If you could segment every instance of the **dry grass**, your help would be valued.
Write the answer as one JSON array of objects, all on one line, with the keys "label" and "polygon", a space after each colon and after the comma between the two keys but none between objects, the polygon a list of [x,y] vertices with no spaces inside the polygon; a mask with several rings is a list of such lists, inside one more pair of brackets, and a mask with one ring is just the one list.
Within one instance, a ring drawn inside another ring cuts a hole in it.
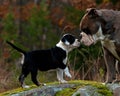
[{"label": "dry grass", "polygon": [[14,79],[13,81],[14,76],[13,78],[14,71],[13,73],[10,69],[10,65],[5,62],[5,59],[0,59],[0,92],[2,92],[12,89],[16,87],[17,83]]}]

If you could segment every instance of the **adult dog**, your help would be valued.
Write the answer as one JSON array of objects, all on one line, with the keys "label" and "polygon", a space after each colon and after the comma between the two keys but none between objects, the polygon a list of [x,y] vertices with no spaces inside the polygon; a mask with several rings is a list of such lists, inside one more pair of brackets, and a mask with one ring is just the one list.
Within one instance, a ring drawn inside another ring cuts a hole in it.
[{"label": "adult dog", "polygon": [[[82,37],[81,41],[86,45],[89,46],[94,43],[100,40],[102,44],[104,51],[104,57],[107,70],[106,79],[106,83],[116,82],[118,81],[116,77],[116,70],[118,73],[118,65],[116,69],[116,64],[117,66],[120,60],[120,12],[118,11],[103,9],[98,10],[94,8],[90,8],[88,9],[87,9],[86,13],[83,17],[80,23],[80,28]],[[117,63],[116,61],[117,59]]]},{"label": "adult dog", "polygon": [[72,77],[67,66],[66,67],[68,52],[69,52],[73,49],[78,47],[80,46],[80,42],[72,35],[68,34],[65,34],[61,39],[56,45],[56,46],[50,49],[44,50],[38,50],[27,52],[19,48],[11,43],[12,42],[7,41],[7,43],[13,47],[15,49],[23,54],[22,67],[22,71],[20,76],[19,79],[20,82],[22,87],[27,88],[30,86],[25,85],[24,80],[30,72],[31,74],[31,78],[34,84],[36,84],[38,86],[41,84],[37,81],[36,76],[37,78],[37,72],[38,70],[42,71],[46,71],[52,69],[57,69],[57,78],[61,83],[65,83],[68,82],[64,80],[63,77],[63,73],[65,73],[65,75],[71,78]]}]

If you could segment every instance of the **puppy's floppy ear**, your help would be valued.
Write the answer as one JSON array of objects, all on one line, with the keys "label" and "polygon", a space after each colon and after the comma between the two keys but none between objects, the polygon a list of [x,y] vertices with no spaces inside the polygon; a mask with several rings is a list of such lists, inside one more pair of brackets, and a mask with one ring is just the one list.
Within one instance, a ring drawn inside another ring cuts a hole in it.
[{"label": "puppy's floppy ear", "polygon": [[102,13],[96,9],[94,8],[88,8],[86,11],[88,14],[90,18],[97,17],[98,16],[102,16]]},{"label": "puppy's floppy ear", "polygon": [[70,44],[66,39],[65,43],[66,45],[70,45]]},{"label": "puppy's floppy ear", "polygon": [[64,44],[69,45],[71,44],[66,40],[65,35],[64,35],[61,40]]}]

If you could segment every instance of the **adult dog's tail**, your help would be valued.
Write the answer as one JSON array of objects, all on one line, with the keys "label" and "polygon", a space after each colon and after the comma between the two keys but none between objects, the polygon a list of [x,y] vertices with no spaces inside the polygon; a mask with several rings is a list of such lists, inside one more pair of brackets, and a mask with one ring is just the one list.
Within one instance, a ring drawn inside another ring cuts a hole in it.
[{"label": "adult dog's tail", "polygon": [[6,41],[7,43],[13,47],[13,48],[22,53],[25,55],[26,53],[27,52],[19,48],[10,42],[8,41]]}]

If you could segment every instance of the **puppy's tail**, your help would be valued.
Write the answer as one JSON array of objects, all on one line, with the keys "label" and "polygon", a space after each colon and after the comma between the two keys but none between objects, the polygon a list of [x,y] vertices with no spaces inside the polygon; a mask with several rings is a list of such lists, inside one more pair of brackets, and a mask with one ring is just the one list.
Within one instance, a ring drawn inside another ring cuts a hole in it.
[{"label": "puppy's tail", "polygon": [[10,42],[8,41],[5,42],[7,43],[13,47],[13,48],[22,53],[25,55],[26,53],[27,52],[19,48]]}]

